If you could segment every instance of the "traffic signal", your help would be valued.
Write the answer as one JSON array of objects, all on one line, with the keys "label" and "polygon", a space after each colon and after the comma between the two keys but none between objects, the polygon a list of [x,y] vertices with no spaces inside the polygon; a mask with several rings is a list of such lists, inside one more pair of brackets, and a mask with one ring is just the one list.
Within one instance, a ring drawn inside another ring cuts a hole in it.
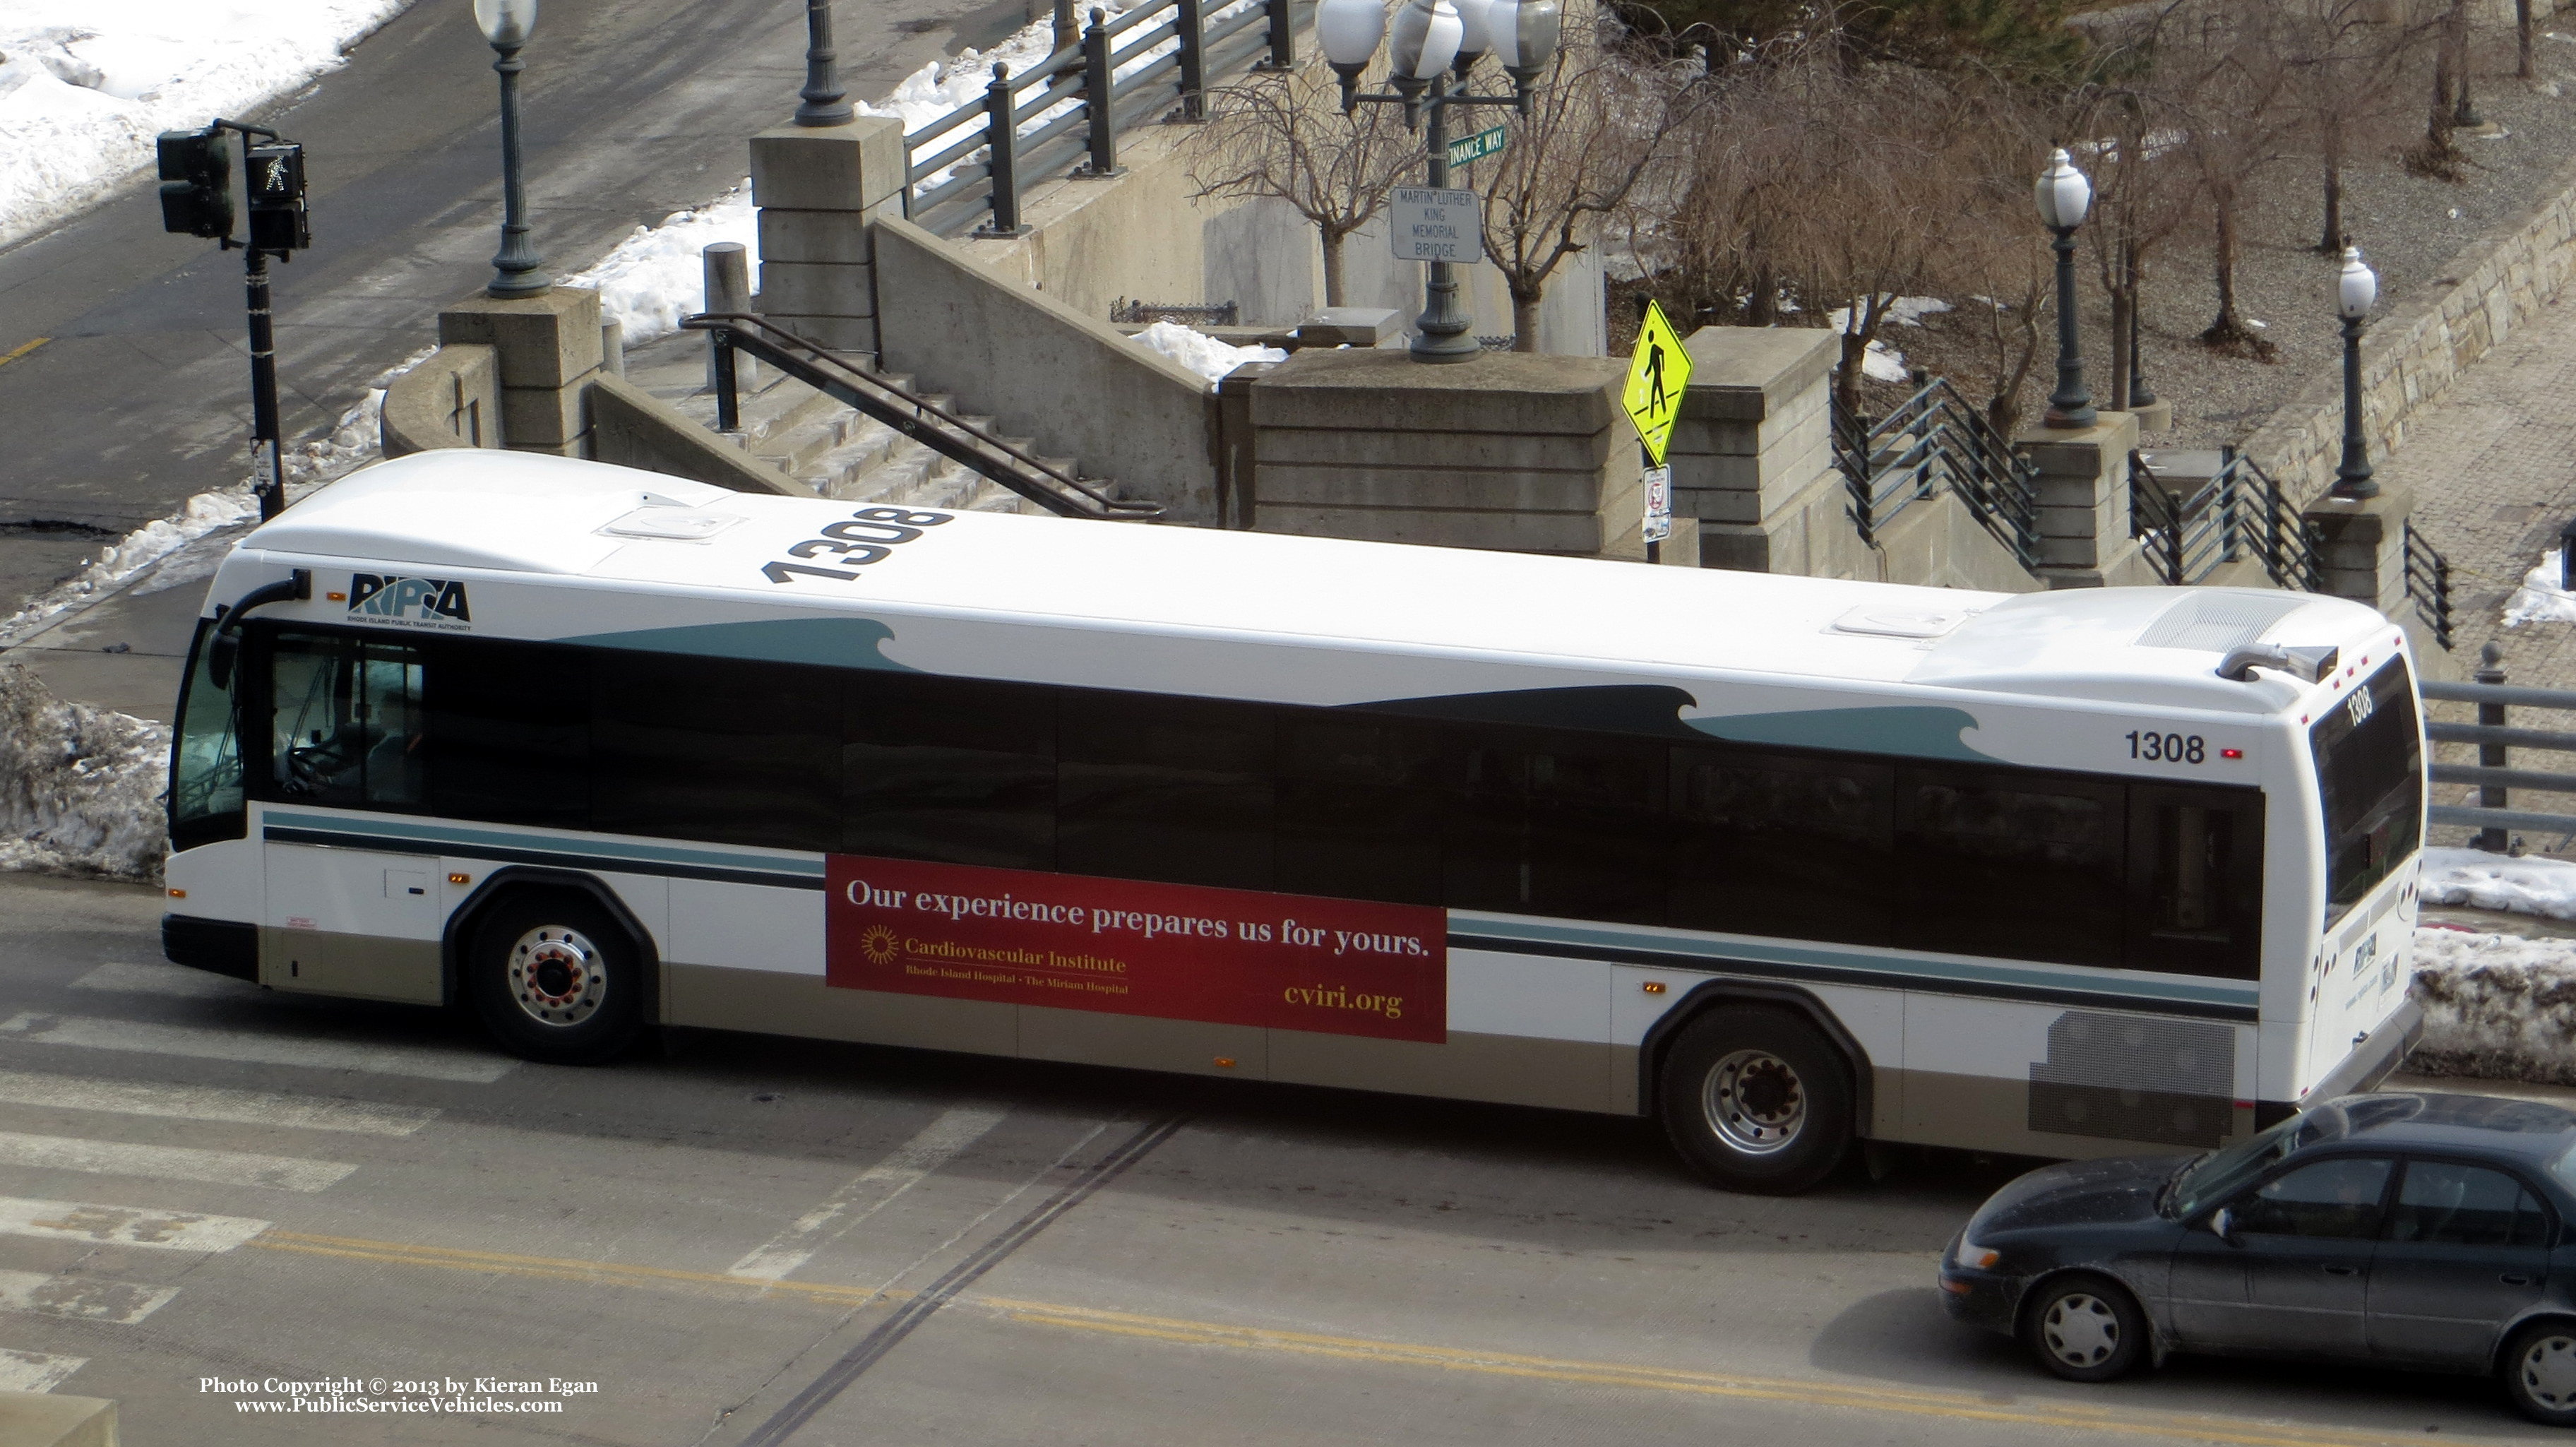
[{"label": "traffic signal", "polygon": [[165,231],[213,239],[230,237],[235,217],[229,189],[229,148],[217,129],[210,127],[202,131],[167,131],[157,138],[158,173],[161,179],[160,195]]},{"label": "traffic signal", "polygon": [[301,144],[281,142],[250,147],[247,153],[249,244],[254,249],[280,254],[311,246],[305,189],[304,154]]}]

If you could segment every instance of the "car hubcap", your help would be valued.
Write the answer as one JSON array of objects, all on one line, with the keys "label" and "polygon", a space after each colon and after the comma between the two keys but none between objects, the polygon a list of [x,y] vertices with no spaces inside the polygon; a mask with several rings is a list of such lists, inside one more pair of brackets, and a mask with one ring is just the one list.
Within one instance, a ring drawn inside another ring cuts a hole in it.
[{"label": "car hubcap", "polygon": [[2061,1361],[2077,1367],[2095,1367],[2109,1358],[2119,1345],[2119,1323],[2116,1315],[2107,1303],[2089,1294],[2072,1292],[2052,1300],[2042,1320],[2042,1336],[2050,1352]]},{"label": "car hubcap", "polygon": [[604,1000],[607,980],[599,948],[578,931],[562,926],[542,926],[525,932],[512,948],[507,968],[510,992],[525,1016],[549,1027],[575,1027],[595,1014]]},{"label": "car hubcap", "polygon": [[1740,1050],[1723,1057],[1708,1075],[1704,1088],[1704,1111],[1711,1128],[1730,1149],[1750,1155],[1766,1155],[1783,1149],[1797,1138],[1805,1117],[1806,1097],[1798,1074],[1787,1062],[1763,1050]]},{"label": "car hubcap", "polygon": [[2549,1335],[2535,1341],[2525,1353],[2520,1366],[2522,1381],[2528,1395],[2543,1406],[2562,1411],[2576,1408],[2576,1339],[2563,1335]]}]

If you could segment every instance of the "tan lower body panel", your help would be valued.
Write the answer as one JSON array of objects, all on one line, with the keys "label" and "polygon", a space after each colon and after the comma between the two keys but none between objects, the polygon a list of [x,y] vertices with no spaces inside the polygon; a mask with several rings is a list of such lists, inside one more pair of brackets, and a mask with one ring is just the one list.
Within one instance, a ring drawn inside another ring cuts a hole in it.
[{"label": "tan lower body panel", "polygon": [[260,983],[273,989],[418,1004],[440,1004],[443,998],[440,942],[431,940],[418,941],[263,926],[259,932]]},{"label": "tan lower body panel", "polygon": [[1439,1097],[1594,1111],[1621,1109],[1613,1081],[1614,1055],[1623,1055],[1632,1081],[1635,1051],[1618,1052],[1606,1044],[1453,1032],[1445,1045],[834,988],[818,977],[700,965],[663,965],[668,1024],[1175,1072],[1272,1080]]},{"label": "tan lower body panel", "polygon": [[[1890,1076],[1899,1077],[1903,1110],[1903,1129],[1887,1138],[1914,1143],[2001,1153],[2068,1159],[2189,1152],[2206,1147],[2153,1140],[2032,1130],[2032,1085],[2026,1080],[1933,1072],[1881,1070],[1878,1077],[1883,1091]],[[2224,1112],[2225,1141],[2241,1140],[2254,1133],[2252,1106],[2212,1102],[2201,1108]]]}]

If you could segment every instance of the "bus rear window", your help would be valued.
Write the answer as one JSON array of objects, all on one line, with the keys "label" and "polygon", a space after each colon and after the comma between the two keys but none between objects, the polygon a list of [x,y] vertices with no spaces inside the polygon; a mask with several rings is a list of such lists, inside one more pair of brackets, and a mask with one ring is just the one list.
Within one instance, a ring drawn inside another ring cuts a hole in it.
[{"label": "bus rear window", "polygon": [[2424,777],[2413,685],[2404,658],[2395,658],[2335,705],[2311,729],[2311,743],[2322,798],[2329,918],[2359,900],[2418,848],[2421,837]]}]

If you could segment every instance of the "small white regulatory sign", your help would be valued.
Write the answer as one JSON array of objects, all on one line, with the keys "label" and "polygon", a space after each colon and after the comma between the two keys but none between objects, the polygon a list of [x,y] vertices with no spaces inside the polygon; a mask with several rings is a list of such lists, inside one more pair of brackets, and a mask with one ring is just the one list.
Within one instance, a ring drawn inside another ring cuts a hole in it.
[{"label": "small white regulatory sign", "polygon": [[1671,470],[1667,465],[1647,468],[1643,474],[1646,495],[1643,540],[1647,542],[1660,542],[1669,539],[1671,532]]},{"label": "small white regulatory sign", "polygon": [[1395,259],[1473,264],[1481,262],[1481,209],[1478,194],[1473,190],[1395,187],[1389,209],[1391,250]]}]

